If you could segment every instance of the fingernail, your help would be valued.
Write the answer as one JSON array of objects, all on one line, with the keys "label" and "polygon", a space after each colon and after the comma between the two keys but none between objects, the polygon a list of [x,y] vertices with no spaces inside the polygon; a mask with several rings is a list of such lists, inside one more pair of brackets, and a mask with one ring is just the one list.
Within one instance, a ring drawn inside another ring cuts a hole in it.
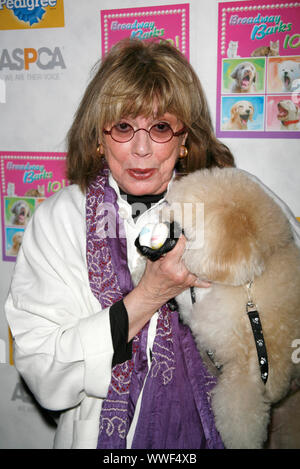
[{"label": "fingernail", "polygon": [[211,287],[212,282],[206,281],[200,280],[202,279],[197,279],[195,283],[195,286],[199,285],[200,287],[207,288]]}]

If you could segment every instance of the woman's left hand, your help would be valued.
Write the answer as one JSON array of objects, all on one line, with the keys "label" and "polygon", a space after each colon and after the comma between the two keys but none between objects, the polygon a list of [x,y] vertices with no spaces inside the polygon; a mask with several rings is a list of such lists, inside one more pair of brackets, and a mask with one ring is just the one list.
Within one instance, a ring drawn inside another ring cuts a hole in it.
[{"label": "woman's left hand", "polygon": [[147,260],[146,269],[139,283],[124,299],[124,303],[128,313],[129,323],[129,341],[135,335],[161,306],[187,289],[193,286],[200,288],[206,288],[210,286],[210,283],[198,280],[196,276],[187,269],[182,258],[185,249],[186,241],[185,237],[181,236],[173,249],[160,259],[154,262]]}]

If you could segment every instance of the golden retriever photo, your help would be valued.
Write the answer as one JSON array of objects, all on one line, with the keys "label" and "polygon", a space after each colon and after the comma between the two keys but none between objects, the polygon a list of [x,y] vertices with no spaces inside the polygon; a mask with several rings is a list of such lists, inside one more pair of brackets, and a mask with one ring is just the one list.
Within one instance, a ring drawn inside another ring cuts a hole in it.
[{"label": "golden retriever photo", "polygon": [[254,113],[254,108],[251,102],[242,100],[244,101],[238,101],[233,104],[230,110],[230,119],[222,126],[223,130],[248,130],[248,120],[252,121]]},{"label": "golden retriever photo", "polygon": [[[188,241],[183,258],[187,268],[201,279],[212,281],[212,286],[207,289],[195,289],[196,302],[193,304],[189,290],[176,297],[181,317],[190,327],[194,335],[199,351],[215,374],[219,375],[218,383],[212,392],[212,405],[218,429],[227,448],[261,448],[266,441],[271,405],[281,400],[288,393],[292,380],[300,376],[300,365],[292,360],[293,342],[300,339],[300,252],[295,244],[289,222],[279,206],[266,192],[243,171],[230,168],[216,169],[195,172],[173,183],[167,197],[169,205],[165,215],[181,225]],[[248,307],[258,311],[262,329],[262,337],[265,343],[268,368],[262,372],[258,356],[261,338],[256,343],[247,311]],[[184,203],[204,204],[204,243],[198,243],[201,238],[195,230],[195,219],[184,211]],[[211,364],[208,353],[213,359],[218,368]]]},{"label": "golden retriever photo", "polygon": [[17,231],[12,237],[12,245],[10,249],[8,250],[7,255],[12,256],[17,256],[18,253],[21,245],[23,236],[23,232],[21,231]]}]

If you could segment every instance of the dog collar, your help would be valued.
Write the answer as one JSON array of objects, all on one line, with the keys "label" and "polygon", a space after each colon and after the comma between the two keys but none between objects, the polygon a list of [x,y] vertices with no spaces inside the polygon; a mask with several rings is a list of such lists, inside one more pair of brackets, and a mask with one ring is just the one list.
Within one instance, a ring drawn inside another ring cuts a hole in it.
[{"label": "dog collar", "polygon": [[286,126],[291,125],[289,124],[294,124],[299,123],[299,118],[298,120],[282,121],[283,125]]}]

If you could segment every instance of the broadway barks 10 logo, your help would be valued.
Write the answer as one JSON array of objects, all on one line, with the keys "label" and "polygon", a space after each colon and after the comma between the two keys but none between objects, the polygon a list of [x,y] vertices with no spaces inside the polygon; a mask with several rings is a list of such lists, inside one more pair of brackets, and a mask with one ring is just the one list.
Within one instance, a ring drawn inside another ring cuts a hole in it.
[{"label": "broadway barks 10 logo", "polygon": [[28,29],[39,28],[62,27],[64,26],[64,9],[63,0],[0,0],[0,30]]}]

